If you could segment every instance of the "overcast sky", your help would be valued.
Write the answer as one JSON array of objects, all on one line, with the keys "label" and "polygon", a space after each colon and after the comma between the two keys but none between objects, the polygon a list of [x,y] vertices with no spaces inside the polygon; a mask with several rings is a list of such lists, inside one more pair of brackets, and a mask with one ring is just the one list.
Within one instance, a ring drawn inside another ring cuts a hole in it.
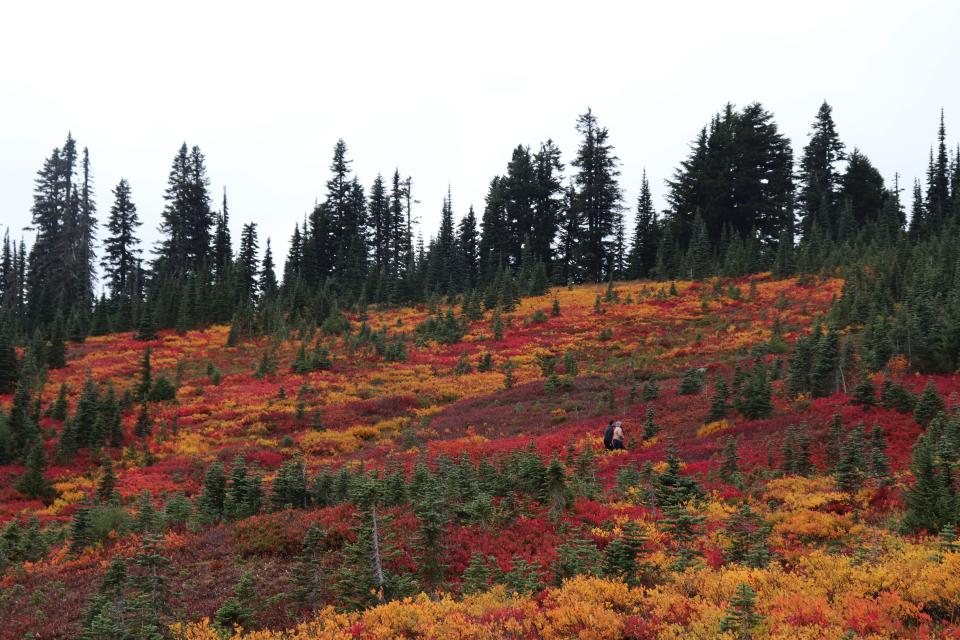
[{"label": "overcast sky", "polygon": [[13,2],[5,4],[0,23],[0,222],[15,235],[28,223],[34,174],[70,130],[80,145],[90,148],[101,221],[108,215],[111,189],[122,176],[130,181],[148,246],[154,242],[169,165],[181,142],[199,145],[206,155],[213,193],[228,189],[234,238],[241,223],[254,220],[282,257],[293,226],[322,194],[333,145],[341,137],[347,142],[354,170],[367,188],[378,172],[410,175],[426,235],[434,231],[448,183],[458,218],[471,203],[480,211],[490,177],[503,171],[513,146],[555,139],[569,164],[576,147],[575,117],[590,106],[608,129],[622,163],[622,183],[631,209],[645,167],[659,207],[663,202],[664,184],[701,126],[729,100],[739,105],[758,100],[771,110],[798,153],[821,100],[830,101],[842,140],[866,153],[889,181],[898,170],[905,186],[923,174],[941,106],[946,110],[948,138],[956,146],[960,124],[960,2],[912,0],[908,2],[847,1],[761,2],[475,2],[281,2]]}]

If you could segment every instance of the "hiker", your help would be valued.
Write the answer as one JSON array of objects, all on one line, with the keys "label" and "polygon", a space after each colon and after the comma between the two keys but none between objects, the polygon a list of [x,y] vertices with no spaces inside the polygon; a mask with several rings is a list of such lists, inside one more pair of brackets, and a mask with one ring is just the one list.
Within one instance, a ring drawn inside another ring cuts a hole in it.
[{"label": "hiker", "polygon": [[612,436],[612,442],[610,448],[615,450],[620,449],[625,449],[624,444],[624,435],[621,421],[616,421],[614,424],[614,428]]},{"label": "hiker", "polygon": [[603,439],[605,449],[609,450],[613,450],[613,440],[615,429],[615,424],[613,420],[611,420],[606,428]]}]

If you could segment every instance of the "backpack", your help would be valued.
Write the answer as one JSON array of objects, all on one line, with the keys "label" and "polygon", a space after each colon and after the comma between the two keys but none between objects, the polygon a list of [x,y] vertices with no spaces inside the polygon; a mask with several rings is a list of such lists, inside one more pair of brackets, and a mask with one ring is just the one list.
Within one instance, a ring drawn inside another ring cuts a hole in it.
[{"label": "backpack", "polygon": [[605,448],[610,448],[612,445],[614,430],[614,425],[610,423],[607,427],[605,431],[603,440]]}]

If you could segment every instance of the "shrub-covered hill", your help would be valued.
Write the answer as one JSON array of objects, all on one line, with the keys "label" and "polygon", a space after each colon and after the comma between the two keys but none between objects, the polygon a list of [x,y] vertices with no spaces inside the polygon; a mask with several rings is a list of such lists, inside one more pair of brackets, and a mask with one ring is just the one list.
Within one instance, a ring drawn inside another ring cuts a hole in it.
[{"label": "shrub-covered hill", "polygon": [[[299,326],[261,338],[237,339],[225,325],[139,342],[130,333],[96,337],[68,347],[67,367],[49,372],[40,392],[0,396],[5,437],[14,439],[34,428],[40,437],[26,464],[0,465],[1,636],[13,638],[217,638],[234,633],[251,638],[710,638],[957,637],[960,557],[947,513],[960,426],[947,418],[957,406],[956,376],[920,377],[894,359],[876,374],[863,373],[858,340],[826,328],[829,310],[843,283],[831,279],[781,280],[758,277],[693,283],[630,282],[560,289],[497,311],[484,310],[481,300],[442,301],[433,308],[356,309],[315,327]],[[623,421],[627,450],[605,451],[602,431],[614,419]]]}]

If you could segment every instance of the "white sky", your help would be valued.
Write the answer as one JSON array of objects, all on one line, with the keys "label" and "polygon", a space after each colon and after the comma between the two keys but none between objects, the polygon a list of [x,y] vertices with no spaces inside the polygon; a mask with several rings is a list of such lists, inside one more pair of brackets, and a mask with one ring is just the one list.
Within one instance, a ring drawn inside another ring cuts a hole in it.
[{"label": "white sky", "polygon": [[28,223],[34,176],[46,156],[72,131],[79,144],[90,148],[101,221],[106,219],[113,187],[122,176],[130,180],[148,247],[156,238],[163,191],[172,158],[183,140],[205,152],[215,198],[227,186],[234,232],[251,219],[260,225],[261,248],[270,235],[280,264],[293,226],[322,194],[333,145],[340,136],[347,142],[354,169],[367,189],[378,171],[412,176],[426,235],[433,232],[449,182],[458,218],[472,202],[479,213],[490,177],[503,171],[514,146],[554,138],[568,164],[576,148],[575,118],[590,105],[608,129],[622,163],[622,182],[631,210],[646,166],[659,208],[663,202],[664,184],[699,129],[727,100],[741,105],[758,99],[770,110],[799,153],[821,100],[829,100],[843,141],[863,149],[890,182],[898,170],[905,188],[923,174],[941,106],[946,110],[949,141],[960,140],[960,89],[956,67],[960,51],[960,2],[819,1],[792,2],[619,2],[436,2],[90,2],[6,2],[0,12],[0,226],[10,225],[12,236]]}]

